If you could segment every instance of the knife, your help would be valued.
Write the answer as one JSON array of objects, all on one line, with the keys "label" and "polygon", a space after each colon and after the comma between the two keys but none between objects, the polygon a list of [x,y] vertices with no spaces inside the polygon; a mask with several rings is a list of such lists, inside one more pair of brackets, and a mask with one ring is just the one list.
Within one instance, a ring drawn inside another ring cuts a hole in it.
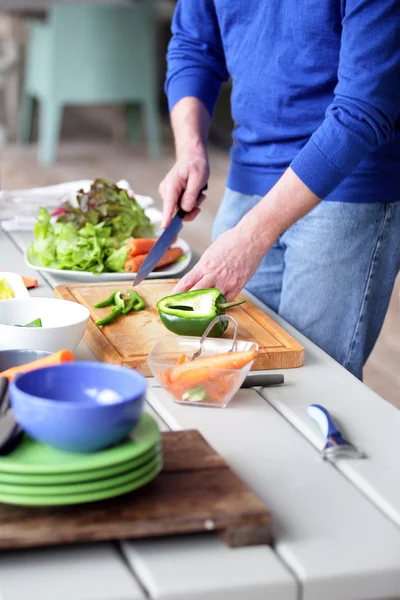
[{"label": "knife", "polygon": [[4,456],[8,454],[13,450],[14,450],[22,438],[23,434],[23,430],[16,421],[13,413],[11,409],[9,409],[0,419],[0,456]]},{"label": "knife", "polygon": [[[284,375],[280,374],[251,374],[247,375],[245,379],[241,385],[241,388],[264,387],[279,385],[284,383]],[[152,385],[151,388],[161,388],[161,385]]]},{"label": "knife", "polygon": [[[136,275],[133,286],[139,285],[154,269],[171,245],[173,241],[180,231],[183,225],[182,220],[188,213],[179,207],[179,204],[184,192],[183,191],[178,203],[178,211],[168,226],[164,231],[144,261]],[[207,183],[200,191],[198,198],[207,188]]]},{"label": "knife", "polygon": [[308,407],[307,411],[309,416],[318,423],[325,437],[326,441],[324,449],[322,451],[322,459],[333,461],[340,459],[351,458],[365,458],[365,454],[352,444],[345,439],[331,417],[327,409],[322,406],[317,404],[313,404]]}]

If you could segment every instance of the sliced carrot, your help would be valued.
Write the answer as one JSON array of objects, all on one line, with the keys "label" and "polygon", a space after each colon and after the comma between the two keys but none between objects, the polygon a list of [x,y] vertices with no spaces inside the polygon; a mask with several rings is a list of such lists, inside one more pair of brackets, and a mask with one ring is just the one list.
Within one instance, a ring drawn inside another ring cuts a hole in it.
[{"label": "sliced carrot", "polygon": [[74,361],[74,356],[72,352],[68,350],[62,350],[55,353],[28,363],[8,369],[0,373],[0,376],[7,377],[11,382],[17,374],[24,373],[37,369],[44,367],[56,365],[61,363]]},{"label": "sliced carrot", "polygon": [[[129,258],[132,258],[141,255],[149,253],[155,245],[158,239],[142,238],[133,239],[128,241],[126,245],[129,254]],[[172,243],[176,242],[177,238],[175,238]]]},{"label": "sliced carrot", "polygon": [[[184,255],[183,249],[176,247],[178,248],[169,248],[162,258],[155,267],[157,268],[161,267],[172,263]],[[147,256],[147,254],[144,254],[127,259],[124,266],[125,271],[137,273]]]},{"label": "sliced carrot", "polygon": [[170,371],[170,377],[171,383],[178,380],[182,381],[183,376],[186,371],[190,372],[207,368],[208,370],[212,369],[214,376],[216,371],[221,370],[232,370],[241,369],[255,358],[256,354],[256,350],[250,350],[248,351],[227,353],[214,355],[208,357],[200,358],[195,361],[173,367]]},{"label": "sliced carrot", "polygon": [[36,279],[24,276],[22,276],[23,281],[27,289],[37,288],[38,286],[38,280]]},{"label": "sliced carrot", "polygon": [[179,365],[184,364],[188,362],[188,358],[185,354],[181,354],[183,355],[180,355],[177,361],[176,365]]},{"label": "sliced carrot", "polygon": [[211,380],[210,367],[205,366],[205,367],[196,368],[194,367],[181,373],[179,377],[174,379],[173,380],[171,376],[171,383],[175,383],[178,382],[188,388],[195,387]]}]

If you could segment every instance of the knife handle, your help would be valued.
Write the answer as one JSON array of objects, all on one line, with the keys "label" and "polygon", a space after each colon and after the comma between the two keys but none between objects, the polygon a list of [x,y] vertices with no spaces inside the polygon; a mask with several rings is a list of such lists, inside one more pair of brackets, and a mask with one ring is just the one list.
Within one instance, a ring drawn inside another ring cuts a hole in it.
[{"label": "knife handle", "polygon": [[0,414],[5,413],[9,407],[9,401],[7,391],[8,393],[8,386],[9,382],[7,378],[5,377],[0,377]]},{"label": "knife handle", "polygon": [[[180,201],[185,191],[184,189],[178,201],[178,210],[176,214],[177,217],[178,215],[178,218],[182,219],[189,213],[184,210],[180,207]],[[205,185],[200,191],[198,195],[198,199],[199,199],[202,193],[207,190],[208,186],[208,184],[205,184]]]},{"label": "knife handle", "polygon": [[327,439],[333,436],[341,437],[341,433],[335,424],[330,415],[327,409],[317,404],[313,404],[308,407],[307,411],[309,416],[319,425],[326,439]]},{"label": "knife handle", "polygon": [[251,374],[247,375],[244,381],[241,386],[242,388],[261,387],[265,387],[270,386],[279,385],[284,383],[284,376],[281,374]]}]

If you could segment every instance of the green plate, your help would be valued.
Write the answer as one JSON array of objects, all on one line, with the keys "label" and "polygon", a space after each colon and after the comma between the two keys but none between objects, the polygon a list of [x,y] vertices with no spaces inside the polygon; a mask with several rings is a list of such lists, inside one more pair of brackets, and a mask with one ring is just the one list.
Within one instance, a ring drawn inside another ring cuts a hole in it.
[{"label": "green plate", "polygon": [[13,495],[46,496],[57,496],[65,494],[71,494],[93,492],[125,484],[141,477],[154,468],[162,461],[162,454],[153,454],[146,463],[138,468],[128,471],[119,475],[109,477],[93,481],[68,484],[54,485],[28,485],[0,484],[0,494]]},{"label": "green plate", "polygon": [[0,488],[2,484],[28,485],[43,486],[49,485],[51,486],[61,484],[70,484],[93,481],[119,475],[140,467],[155,455],[161,452],[162,444],[159,442],[152,448],[136,459],[130,460],[108,467],[94,469],[87,471],[67,473],[32,474],[18,473],[0,473]]},{"label": "green plate", "polygon": [[108,449],[92,454],[75,454],[62,452],[48,445],[37,442],[26,435],[19,445],[10,455],[0,458],[0,475],[7,473],[40,474],[51,474],[85,472],[100,468],[110,467],[139,457],[159,443],[161,438],[157,424],[149,414],[143,413],[138,425],[131,433],[129,438],[125,441]]},{"label": "green plate", "polygon": [[158,475],[162,468],[162,460],[159,463],[144,475],[129,482],[106,489],[96,491],[71,494],[63,494],[59,496],[44,496],[40,495],[36,496],[19,494],[0,494],[0,503],[24,506],[51,506],[72,505],[98,501],[104,500],[130,492],[147,484]]}]

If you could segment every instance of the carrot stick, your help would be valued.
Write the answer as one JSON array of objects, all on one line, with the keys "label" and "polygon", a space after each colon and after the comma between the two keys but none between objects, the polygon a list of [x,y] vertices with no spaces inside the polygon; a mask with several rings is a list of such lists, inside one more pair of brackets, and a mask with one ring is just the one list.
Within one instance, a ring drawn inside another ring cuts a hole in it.
[{"label": "carrot stick", "polygon": [[[162,258],[155,267],[158,268],[170,264],[174,262],[184,254],[183,250],[180,248],[169,248]],[[127,259],[124,266],[125,271],[129,272],[133,272],[137,273],[147,256],[147,254],[144,254]]]},{"label": "carrot stick", "polygon": [[215,355],[198,359],[192,362],[173,367],[170,372],[170,378],[171,382],[182,379],[183,374],[187,371],[194,371],[206,368],[214,370],[233,370],[240,369],[256,358],[256,350],[250,350],[248,351],[227,353]]},{"label": "carrot stick", "polygon": [[37,288],[38,286],[38,281],[39,280],[24,276],[21,276],[24,283],[27,289]]},{"label": "carrot stick", "polygon": [[74,361],[74,356],[72,352],[68,350],[62,350],[50,355],[25,364],[8,369],[0,373],[0,376],[7,377],[11,382],[17,374],[24,373],[37,369],[49,366],[51,366],[66,362]]},{"label": "carrot stick", "polygon": [[[133,239],[128,241],[126,245],[129,254],[129,258],[132,258],[141,255],[149,253],[155,245],[158,240],[153,238],[154,239],[146,238],[139,238]],[[176,243],[175,242],[177,238],[175,238],[172,243]]]},{"label": "carrot stick", "polygon": [[195,387],[211,380],[210,368],[206,366],[205,367],[195,368],[182,372],[178,378],[171,380],[172,384],[178,383],[188,388]]}]

